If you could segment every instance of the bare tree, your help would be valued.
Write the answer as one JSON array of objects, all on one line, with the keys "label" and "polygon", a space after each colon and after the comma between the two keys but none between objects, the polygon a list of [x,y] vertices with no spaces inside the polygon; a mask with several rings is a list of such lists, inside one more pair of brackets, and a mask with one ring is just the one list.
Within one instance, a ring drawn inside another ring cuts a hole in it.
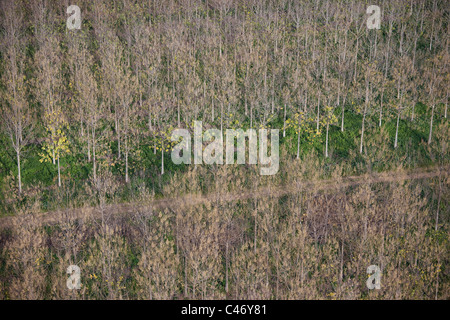
[{"label": "bare tree", "polygon": [[2,106],[1,114],[5,130],[9,137],[13,148],[16,154],[19,195],[22,191],[21,162],[22,149],[31,141],[32,136],[33,122],[32,111],[27,100],[27,95],[25,67],[25,42],[23,27],[23,16],[22,11],[18,10],[18,4],[14,2],[2,3],[4,36],[2,41],[6,65],[3,80],[6,89],[2,94],[4,102]]}]

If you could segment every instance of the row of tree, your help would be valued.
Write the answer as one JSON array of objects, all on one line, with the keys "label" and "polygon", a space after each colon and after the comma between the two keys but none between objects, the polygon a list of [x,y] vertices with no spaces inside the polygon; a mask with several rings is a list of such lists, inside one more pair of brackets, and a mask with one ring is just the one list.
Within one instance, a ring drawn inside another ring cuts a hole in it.
[{"label": "row of tree", "polygon": [[[307,173],[313,185],[280,197],[274,194],[242,200],[224,198],[224,190],[249,188],[241,171],[222,165],[208,183],[217,197],[200,204],[167,205],[164,211],[151,206],[153,195],[144,189],[140,194],[139,206],[125,212],[112,213],[106,201],[118,187],[110,171],[101,169],[91,191],[98,196],[99,204],[93,216],[86,210],[77,221],[69,219],[70,214],[52,225],[43,225],[38,204],[14,216],[11,230],[0,230],[0,299],[330,299],[446,299],[450,297],[449,266],[448,209],[439,220],[435,214],[434,197],[439,195],[447,207],[449,198],[448,177],[439,177],[439,189],[435,179],[423,179],[404,182],[376,183],[365,182],[351,187],[337,186],[330,191],[321,190],[315,173],[321,171],[317,157],[309,157],[298,165],[291,165],[288,174],[291,184],[298,183]],[[184,176],[172,179],[165,191],[171,195],[202,192],[198,177],[206,176],[207,166],[189,170],[190,181]],[[380,290],[371,290],[365,285],[368,278],[367,267],[375,265],[381,269]],[[67,268],[76,264],[81,270],[81,289],[69,291]],[[332,177],[339,179],[342,172],[337,168]],[[275,187],[269,180],[268,187]]]},{"label": "row of tree", "polygon": [[391,117],[397,120],[394,147],[399,145],[398,136],[400,119],[417,119],[415,107],[419,101],[430,107],[428,144],[433,141],[433,123],[437,107],[442,107],[446,119],[449,94],[449,43],[448,2],[439,0],[384,1],[380,6],[382,11],[381,29],[367,29],[366,2],[321,0],[301,1],[283,0],[263,1],[215,0],[145,1],[80,1],[82,20],[81,29],[69,30],[66,26],[66,3],[41,0],[6,1],[2,5],[1,39],[2,84],[1,91],[2,131],[7,134],[16,157],[19,193],[22,189],[21,176],[22,151],[32,142],[42,146],[42,161],[49,161],[58,166],[58,184],[61,185],[60,160],[70,149],[86,155],[86,160],[92,163],[92,173],[95,178],[99,166],[111,166],[119,159],[124,161],[125,182],[130,180],[130,158],[138,156],[139,146],[150,145],[155,153],[160,150],[162,159],[170,147],[170,130],[175,127],[189,127],[195,119],[223,129],[232,123],[243,128],[269,127],[275,118],[282,120],[283,137],[291,127],[297,136],[297,159],[300,153],[302,139],[325,135],[325,157],[329,157],[329,132],[331,126],[339,126],[342,131],[346,130],[345,115],[350,112],[361,116],[359,152],[363,152],[369,118],[377,117],[378,126]]}]

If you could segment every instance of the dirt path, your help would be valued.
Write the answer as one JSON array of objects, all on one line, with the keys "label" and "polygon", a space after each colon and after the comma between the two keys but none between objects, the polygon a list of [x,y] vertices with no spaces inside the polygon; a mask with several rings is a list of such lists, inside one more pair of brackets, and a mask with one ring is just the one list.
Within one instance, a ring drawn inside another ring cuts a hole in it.
[{"label": "dirt path", "polygon": [[[150,213],[154,211],[169,208],[192,206],[213,201],[214,202],[229,202],[263,198],[268,196],[273,197],[278,197],[309,189],[317,191],[324,191],[337,190],[366,183],[380,183],[399,182],[407,180],[423,179],[432,178],[440,175],[449,176],[450,166],[439,167],[422,168],[411,171],[394,171],[356,176],[343,177],[340,179],[334,179],[320,180],[316,182],[300,181],[287,185],[272,187],[261,187],[257,191],[249,190],[242,190],[233,192],[219,193],[215,193],[203,195],[192,194],[171,198],[156,199],[147,203],[137,203],[115,204],[107,205],[102,208],[96,207],[89,207],[61,210],[39,214],[34,220],[41,224],[54,224],[58,222],[90,217],[100,217],[103,211],[109,214],[128,214],[138,211]],[[0,218],[0,228],[5,228],[11,226],[13,222],[14,216]]]}]

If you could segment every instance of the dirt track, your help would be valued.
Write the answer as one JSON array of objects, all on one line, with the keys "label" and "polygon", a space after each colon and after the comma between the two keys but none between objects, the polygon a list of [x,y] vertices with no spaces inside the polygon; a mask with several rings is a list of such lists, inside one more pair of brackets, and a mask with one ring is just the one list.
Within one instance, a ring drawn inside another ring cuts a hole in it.
[{"label": "dirt track", "polygon": [[[221,194],[217,193],[202,195],[189,194],[174,198],[168,198],[158,199],[145,203],[139,203],[115,204],[107,205],[101,209],[97,207],[89,207],[61,210],[39,214],[38,218],[39,224],[53,224],[58,222],[78,219],[86,217],[100,217],[102,211],[111,214],[127,214],[138,211],[150,212],[167,208],[196,205],[213,201],[228,202],[251,199],[252,198],[258,199],[267,196],[278,197],[308,189],[313,189],[316,191],[325,191],[336,190],[366,183],[380,183],[399,182],[407,180],[423,179],[435,177],[441,175],[448,177],[450,166],[439,167],[423,168],[411,171],[395,171],[373,174],[368,174],[357,176],[342,177],[342,179],[335,179],[321,180],[316,182],[300,181],[287,185],[268,188],[263,186],[256,191],[243,190],[234,192],[229,192]],[[0,218],[0,228],[5,228],[11,226],[14,218],[14,216]]]}]

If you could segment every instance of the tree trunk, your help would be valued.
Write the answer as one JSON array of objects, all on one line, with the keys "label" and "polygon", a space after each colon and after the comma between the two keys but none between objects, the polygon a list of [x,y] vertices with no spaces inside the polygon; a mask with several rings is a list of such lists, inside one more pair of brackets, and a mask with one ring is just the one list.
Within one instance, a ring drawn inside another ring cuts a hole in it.
[{"label": "tree trunk", "polygon": [[364,136],[365,122],[366,113],[366,109],[365,108],[362,122],[362,128],[360,144],[360,153],[362,153],[363,149],[363,140]]},{"label": "tree trunk", "polygon": [[93,134],[93,172],[94,182],[96,179],[96,158],[95,141],[95,131]]},{"label": "tree trunk", "polygon": [[447,118],[447,113],[448,105],[449,91],[447,90],[446,100],[445,107],[444,116],[446,120]]},{"label": "tree trunk", "polygon": [[128,162],[128,140],[126,136],[125,137],[125,180],[128,184],[129,181]]},{"label": "tree trunk", "polygon": [[212,98],[211,101],[211,112],[212,122],[214,122],[214,98]]},{"label": "tree trunk", "polygon": [[61,183],[60,168],[60,158],[58,153],[57,158],[58,174],[58,187],[61,187]]},{"label": "tree trunk", "polygon": [[329,125],[327,122],[326,133],[326,142],[325,153],[325,157],[328,158],[328,145],[329,129]]},{"label": "tree trunk", "polygon": [[178,117],[177,119],[178,127],[180,127],[180,105],[178,100],[177,102],[177,109]]},{"label": "tree trunk", "polygon": [[164,142],[162,142],[161,155],[161,175],[165,174],[164,173]]},{"label": "tree trunk", "polygon": [[20,152],[18,151],[16,151],[17,157],[18,173],[18,178],[19,194],[23,193],[22,192],[22,188],[21,177],[21,173],[20,156]]},{"label": "tree trunk", "polygon": [[397,148],[398,144],[398,133],[399,125],[400,111],[398,111],[397,121],[396,128],[395,140],[394,144],[394,148]]},{"label": "tree trunk", "polygon": [[362,122],[362,128],[360,146],[360,153],[362,153],[363,149],[363,143],[365,124],[365,119],[367,111],[369,95],[369,86],[370,85],[366,84],[366,98]]},{"label": "tree trunk", "polygon": [[228,281],[229,283],[228,278],[228,267],[229,263],[228,259],[229,261],[228,255],[229,245],[227,240],[226,245],[226,253],[225,251],[226,257],[225,255],[226,263],[226,277],[225,290],[227,294],[228,292]]},{"label": "tree trunk", "polygon": [[255,211],[254,228],[254,253],[256,253],[257,241],[257,219],[258,211],[257,207],[258,205],[256,201],[255,202]]},{"label": "tree trunk", "polygon": [[354,81],[353,79],[354,84],[356,84],[357,76],[357,64],[358,58],[359,42],[359,38],[357,37],[356,45],[355,56],[354,73]]},{"label": "tree trunk", "polygon": [[88,162],[92,161],[91,160],[91,143],[89,137],[89,132],[90,130],[88,126],[87,133],[87,137],[88,147],[87,145],[88,151],[87,149],[88,153]]},{"label": "tree trunk", "polygon": [[319,94],[317,109],[317,126],[316,130],[318,134],[319,130],[319,124],[320,116],[319,114],[320,110],[319,106],[320,108],[320,96]]},{"label": "tree trunk", "polygon": [[152,121],[151,112],[149,112],[148,117],[148,125],[150,132],[152,129]]},{"label": "tree trunk", "polygon": [[121,156],[121,139],[120,134],[119,121],[118,119],[116,124],[117,132],[118,148],[118,157],[120,160]]},{"label": "tree trunk", "polygon": [[223,111],[223,102],[221,102],[221,116],[220,125],[221,129],[220,130],[223,137],[223,120],[224,116]]},{"label": "tree trunk", "polygon": [[433,103],[432,110],[430,125],[430,129],[429,133],[428,144],[431,144],[432,138],[432,134],[433,124],[434,110],[435,106]]},{"label": "tree trunk", "polygon": [[382,89],[382,92],[380,102],[380,108],[379,123],[379,127],[381,127],[382,123],[382,115],[383,105],[384,89]]}]

